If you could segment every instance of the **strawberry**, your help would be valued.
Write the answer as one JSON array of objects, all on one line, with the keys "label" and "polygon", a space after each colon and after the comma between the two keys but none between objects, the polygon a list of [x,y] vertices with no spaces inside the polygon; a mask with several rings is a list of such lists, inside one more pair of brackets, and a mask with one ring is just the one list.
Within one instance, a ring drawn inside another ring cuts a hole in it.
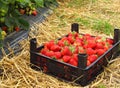
[{"label": "strawberry", "polygon": [[21,15],[22,13],[22,15],[25,14],[25,10],[24,9],[20,9],[19,11]]},{"label": "strawberry", "polygon": [[73,36],[68,36],[67,39],[71,44],[73,44],[75,40]]},{"label": "strawberry", "polygon": [[96,46],[95,48],[98,49],[103,49],[104,47],[102,43],[103,42],[99,42],[99,44],[97,41]]},{"label": "strawberry", "polygon": [[64,42],[61,40],[59,40],[57,44],[62,47],[64,47]]},{"label": "strawberry", "polygon": [[47,48],[43,48],[40,52],[41,53],[44,55],[46,55],[46,52],[49,50]]},{"label": "strawberry", "polygon": [[62,55],[61,56],[61,52],[54,52],[54,55],[56,59],[60,59]]},{"label": "strawberry", "polygon": [[87,65],[88,67],[91,63],[88,59],[87,61]]},{"label": "strawberry", "polygon": [[65,54],[62,58],[64,62],[67,62],[65,63],[69,62],[69,61],[71,58],[71,56],[66,55]]},{"label": "strawberry", "polygon": [[73,54],[73,56],[72,56],[75,61],[78,62],[78,54]]},{"label": "strawberry", "polygon": [[90,55],[95,54],[97,52],[91,48],[87,48],[86,51],[87,54]]},{"label": "strawberry", "polygon": [[96,54],[91,54],[93,55],[88,56],[88,58],[87,58],[91,63],[95,61],[98,57]]},{"label": "strawberry", "polygon": [[62,50],[60,49],[62,48],[58,45],[55,45],[55,44],[51,46],[50,49],[50,50],[54,51],[54,52]]},{"label": "strawberry", "polygon": [[54,57],[54,52],[52,51],[47,51],[46,54],[46,56],[50,57]]},{"label": "strawberry", "polygon": [[69,62],[69,64],[74,65],[72,66],[77,66],[78,64],[76,60],[75,62],[75,60],[71,58]]},{"label": "strawberry", "polygon": [[89,40],[91,37],[91,35],[89,34],[84,34],[83,36],[83,40]]},{"label": "strawberry", "polygon": [[37,11],[35,10],[33,10],[32,13],[32,15],[36,16],[37,15]]},{"label": "strawberry", "polygon": [[16,30],[17,32],[21,29],[20,28],[16,26],[15,28],[15,32]]},{"label": "strawberry", "polygon": [[64,55],[72,55],[72,53],[69,48],[70,47],[66,46],[61,50],[61,54]]},{"label": "strawberry", "polygon": [[79,53],[84,54],[82,53],[86,53],[84,48],[83,47],[79,47]]},{"label": "strawberry", "polygon": [[103,49],[98,49],[96,50],[98,55],[99,56],[100,56],[104,54],[105,52],[105,50]]},{"label": "strawberry", "polygon": [[74,54],[78,54],[79,52],[79,47],[75,47],[75,48],[73,52]]},{"label": "strawberry", "polygon": [[82,45],[82,40],[76,39],[73,44],[75,46],[82,46],[83,44]]},{"label": "strawberry", "polygon": [[91,40],[87,40],[87,47],[91,48],[95,48],[96,47],[96,43],[94,39],[89,39]]},{"label": "strawberry", "polygon": [[55,44],[53,40],[51,40],[51,41],[44,44],[44,47],[48,48],[50,51],[51,46],[53,46]]},{"label": "strawberry", "polygon": [[108,39],[107,37],[106,42],[110,43],[108,44],[113,44],[115,42],[111,39]]},{"label": "strawberry", "polygon": [[71,32],[67,35],[69,36],[73,36],[75,38],[79,36],[80,35],[76,32],[74,31],[72,32]]},{"label": "strawberry", "polygon": [[2,26],[1,29],[6,32],[7,32],[7,28],[8,30],[7,26]]}]

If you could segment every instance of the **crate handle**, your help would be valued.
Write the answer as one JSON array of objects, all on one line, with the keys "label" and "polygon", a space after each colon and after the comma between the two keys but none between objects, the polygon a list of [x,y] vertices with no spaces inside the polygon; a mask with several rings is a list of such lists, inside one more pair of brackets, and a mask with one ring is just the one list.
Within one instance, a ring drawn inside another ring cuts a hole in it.
[{"label": "crate handle", "polygon": [[75,31],[75,32],[79,33],[79,24],[78,23],[75,23],[71,24],[71,32]]},{"label": "crate handle", "polygon": [[120,29],[114,29],[114,43],[117,43],[120,39]]},{"label": "crate handle", "polygon": [[87,67],[87,54],[78,54],[78,67],[84,69]]},{"label": "crate handle", "polygon": [[32,52],[36,51],[37,45],[37,43],[36,38],[32,38],[30,41],[30,51],[34,51]]}]

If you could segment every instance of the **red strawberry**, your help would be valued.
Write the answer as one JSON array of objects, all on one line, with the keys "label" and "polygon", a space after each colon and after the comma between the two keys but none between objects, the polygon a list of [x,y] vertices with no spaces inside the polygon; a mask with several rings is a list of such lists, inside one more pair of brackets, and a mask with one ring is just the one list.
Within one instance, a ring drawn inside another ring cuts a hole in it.
[{"label": "red strawberry", "polygon": [[77,66],[78,65],[77,61],[73,60],[75,59],[70,59],[69,64],[74,65],[72,66]]},{"label": "red strawberry", "polygon": [[61,37],[61,41],[63,41],[63,42],[68,39],[67,38],[66,36],[62,38]]},{"label": "red strawberry", "polygon": [[60,59],[62,55],[61,56],[61,52],[54,52],[54,55],[56,59]]},{"label": "red strawberry", "polygon": [[51,41],[44,44],[44,47],[48,48],[50,51],[51,46],[53,46],[55,44],[53,40],[51,40]]},{"label": "red strawberry", "polygon": [[74,54],[78,54],[79,52],[79,47],[75,47],[75,48],[73,52]]},{"label": "red strawberry", "polygon": [[71,32],[67,35],[69,36],[73,36],[74,38],[78,37],[79,34],[77,32],[73,31],[74,32]]},{"label": "red strawberry", "polygon": [[95,48],[96,47],[96,43],[94,39],[89,39],[91,40],[87,40],[87,47],[91,48]]},{"label": "red strawberry", "polygon": [[77,63],[78,61],[78,54],[73,54],[73,58]]},{"label": "red strawberry", "polygon": [[91,63],[95,61],[95,60],[99,57],[95,54],[88,56],[88,58],[87,58]]},{"label": "red strawberry", "polygon": [[46,56],[50,57],[54,57],[54,52],[52,51],[47,51],[46,54]]},{"label": "red strawberry", "polygon": [[73,44],[75,40],[73,36],[68,36],[68,38],[67,38],[70,43]]},{"label": "red strawberry", "polygon": [[64,55],[72,55],[72,53],[69,48],[70,47],[66,46],[61,50],[61,54]]},{"label": "red strawberry", "polygon": [[19,27],[15,27],[15,31],[19,32],[18,31],[21,29]]},{"label": "red strawberry", "polygon": [[60,49],[62,48],[58,45],[52,45],[50,48],[50,50],[54,51],[54,52],[62,50]]},{"label": "red strawberry", "polygon": [[62,59],[63,59],[63,61],[67,63],[67,61],[68,63],[71,58],[70,56],[66,55],[64,55]]},{"label": "red strawberry", "polygon": [[99,42],[97,43],[96,44],[96,49],[103,49],[104,47],[102,43],[103,42]]},{"label": "red strawberry", "polygon": [[47,48],[43,48],[40,52],[41,53],[44,55],[46,55],[46,52],[49,50]]},{"label": "red strawberry", "polygon": [[86,34],[84,35],[83,36],[83,40],[88,40],[92,37],[91,36],[90,34]]},{"label": "red strawberry", "polygon": [[82,53],[86,53],[84,48],[82,47],[79,48],[79,53],[84,54]]},{"label": "red strawberry", "polygon": [[83,44],[82,45],[82,40],[77,40],[79,39],[75,40],[76,41],[72,44],[75,46],[82,46]]},{"label": "red strawberry", "polygon": [[91,48],[87,48],[86,51],[87,54],[90,55],[95,54],[97,52]]},{"label": "red strawberry", "polygon": [[99,56],[100,56],[104,54],[105,52],[105,50],[103,49],[98,49],[96,50],[98,55]]},{"label": "red strawberry", "polygon": [[106,39],[106,42],[110,43],[108,44],[113,44],[115,42],[111,39]]},{"label": "red strawberry", "polygon": [[24,9],[20,9],[19,11],[21,15],[22,13],[22,15],[25,14],[25,10]]},{"label": "red strawberry", "polygon": [[2,26],[1,29],[6,32],[7,32],[7,28],[8,29],[6,26]]},{"label": "red strawberry", "polygon": [[36,16],[37,15],[37,11],[35,10],[33,10],[32,13],[32,15]]},{"label": "red strawberry", "polygon": [[91,63],[88,59],[87,61],[87,65],[88,67]]},{"label": "red strawberry", "polygon": [[57,44],[58,44],[58,45],[63,47],[64,46],[64,42],[61,40],[59,40]]}]

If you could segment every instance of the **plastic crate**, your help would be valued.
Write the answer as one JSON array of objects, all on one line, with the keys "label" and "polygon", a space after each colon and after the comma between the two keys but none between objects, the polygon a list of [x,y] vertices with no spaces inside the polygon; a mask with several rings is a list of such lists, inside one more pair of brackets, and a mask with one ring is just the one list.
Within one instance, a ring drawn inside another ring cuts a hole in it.
[{"label": "plastic crate", "polygon": [[[119,48],[120,41],[119,40],[119,35],[120,31],[119,29],[115,29],[114,32],[114,43],[113,47],[112,47],[101,56],[89,66],[86,66],[87,60],[87,55],[85,54],[79,54],[78,57],[78,67],[73,66],[69,64],[52,59],[46,56],[39,53],[39,51],[45,46],[41,45],[40,47],[37,47],[37,43],[35,38],[31,39],[30,42],[30,61],[33,65],[30,66],[34,69],[38,69],[39,67],[41,71],[42,70],[45,73],[49,74],[58,78],[66,80],[71,82],[73,81],[81,85],[81,86],[85,86],[90,83],[93,79],[95,79],[97,75],[101,73],[104,69],[104,66],[107,66],[109,60],[113,59],[118,56]],[[75,31],[78,32],[79,30],[78,31],[79,25],[77,23],[73,23],[75,24],[72,24],[71,31]]]}]

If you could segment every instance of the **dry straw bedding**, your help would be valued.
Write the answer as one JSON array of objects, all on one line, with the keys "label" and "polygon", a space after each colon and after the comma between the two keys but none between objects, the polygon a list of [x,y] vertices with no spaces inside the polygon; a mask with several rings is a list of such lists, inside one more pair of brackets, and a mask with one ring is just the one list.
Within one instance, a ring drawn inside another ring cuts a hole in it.
[{"label": "dry straw bedding", "polygon": [[[35,26],[31,28],[30,36],[28,39],[24,40],[20,43],[23,49],[18,55],[14,55],[11,49],[11,54],[13,54],[13,57],[7,57],[10,55],[5,55],[4,57],[0,62],[0,69],[3,69],[3,72],[0,73],[0,88],[83,88],[79,85],[78,85],[71,83],[67,83],[59,80],[55,78],[45,74],[40,71],[36,71],[30,68],[30,61],[29,44],[29,40],[32,38],[37,38],[38,45],[39,45],[52,39],[55,39],[60,37],[65,34],[67,34],[70,30],[70,24],[74,21],[70,20],[74,18],[74,15],[72,11],[75,11],[76,13],[75,9],[71,10],[68,10],[72,8],[61,9],[63,8],[57,8],[57,11],[54,12],[56,13],[52,15],[45,21],[41,24],[35,24]],[[119,57],[109,63],[108,67],[105,68],[105,71],[100,74],[92,83],[85,87],[86,88],[120,88],[120,59]],[[61,21],[56,14],[60,11],[61,11],[65,12],[68,11],[68,13],[64,13],[65,18],[64,19],[66,23],[68,24],[63,27],[59,27],[59,26],[61,23]],[[81,26],[81,31],[79,32],[86,33],[90,33],[96,35],[98,35],[99,34],[95,32],[87,29],[83,26]],[[63,2],[59,4],[62,6],[64,6]],[[101,34],[102,36],[106,36],[107,35]],[[83,16],[83,12],[85,11],[81,11]],[[4,51],[2,52],[5,54]],[[111,1],[113,0],[109,0]],[[115,20],[114,18],[113,20]],[[111,37],[110,35],[109,37]]]}]

